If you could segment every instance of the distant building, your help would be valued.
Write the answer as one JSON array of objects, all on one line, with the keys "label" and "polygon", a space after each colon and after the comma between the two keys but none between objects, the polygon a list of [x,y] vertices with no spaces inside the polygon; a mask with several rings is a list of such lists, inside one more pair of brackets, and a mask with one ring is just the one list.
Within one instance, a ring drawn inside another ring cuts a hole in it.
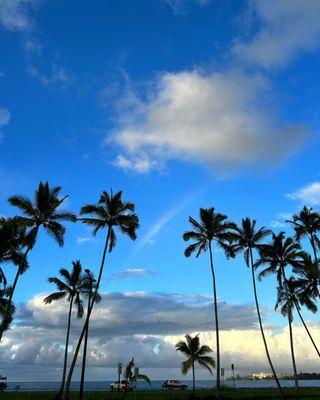
[{"label": "distant building", "polygon": [[251,376],[253,380],[261,380],[268,379],[272,378],[272,374],[268,373],[260,372],[261,373],[256,373]]}]

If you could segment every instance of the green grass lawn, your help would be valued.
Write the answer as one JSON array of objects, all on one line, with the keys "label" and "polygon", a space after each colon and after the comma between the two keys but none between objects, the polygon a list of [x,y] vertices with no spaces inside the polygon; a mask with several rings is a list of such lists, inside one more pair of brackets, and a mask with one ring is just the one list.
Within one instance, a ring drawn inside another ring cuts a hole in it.
[{"label": "green grass lawn", "polygon": [[[139,392],[127,393],[125,400],[186,400],[190,399],[191,391],[143,391]],[[279,399],[278,392],[274,389],[255,389],[251,390],[247,389],[239,389],[235,391],[231,390],[226,390],[222,391],[221,396],[222,399],[234,399],[251,400],[256,399],[260,400],[267,399]],[[38,392],[24,393],[13,392],[0,394],[0,399],[7,400],[51,400],[55,393],[49,392]],[[298,395],[292,390],[286,390],[286,397],[289,399],[295,399],[297,398],[301,400],[320,399],[320,389],[308,389],[304,388],[299,390]],[[118,396],[117,393],[102,392],[86,392],[84,396],[84,400],[118,400]],[[202,400],[208,400],[213,399],[212,395],[212,391],[206,390],[197,391],[197,399]],[[72,393],[72,399],[77,399],[77,393]],[[120,400],[124,400],[124,396],[120,392]]]}]

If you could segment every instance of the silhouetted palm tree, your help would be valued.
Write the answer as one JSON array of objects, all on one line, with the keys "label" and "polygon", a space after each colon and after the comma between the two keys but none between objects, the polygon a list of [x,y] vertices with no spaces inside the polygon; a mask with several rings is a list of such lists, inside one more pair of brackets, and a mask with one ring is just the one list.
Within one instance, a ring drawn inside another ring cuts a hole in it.
[{"label": "silhouetted palm tree", "polygon": [[304,306],[310,311],[314,313],[318,311],[317,301],[319,298],[319,292],[318,288],[320,276],[319,265],[319,260],[313,261],[310,255],[306,253],[303,257],[304,260],[299,268],[295,267],[292,271],[298,274],[298,279],[292,279],[292,296],[294,300],[296,310],[303,325],[306,330],[309,337],[319,357],[320,357],[320,353],[316,344],[306,324],[302,315],[300,305]]},{"label": "silhouetted palm tree", "polygon": [[295,231],[295,238],[299,241],[305,237],[308,237],[313,250],[314,256],[314,260],[317,260],[317,251],[319,248],[320,242],[318,236],[317,238],[317,233],[320,232],[320,214],[312,208],[307,208],[309,207],[304,206],[300,213],[293,215],[293,219],[286,222],[291,223]]},{"label": "silhouetted palm tree", "polygon": [[9,286],[1,288],[0,291],[0,321],[3,331],[5,331],[9,328],[15,309],[15,307],[13,303],[8,301],[12,290],[13,289]]},{"label": "silhouetted palm tree", "polygon": [[137,372],[135,369],[135,365],[134,356],[127,365],[124,372],[124,377],[128,382],[133,383],[136,387],[137,381],[142,380],[146,382],[151,386],[151,382],[150,378],[146,375],[145,374],[135,373]]},{"label": "silhouetted palm tree", "polygon": [[[307,252],[303,256],[303,261],[300,265],[296,266],[293,270],[294,273],[298,274],[299,278],[300,292],[304,294],[300,298],[300,302],[308,308],[308,304],[303,302],[309,299],[314,300],[318,300],[320,296],[319,288],[320,280],[320,260],[313,260],[311,256]],[[310,305],[310,310],[312,310],[312,305]]]},{"label": "silhouetted palm tree", "polygon": [[26,270],[28,266],[26,259],[23,254],[23,248],[25,244],[26,238],[26,228],[20,224],[17,218],[2,218],[1,216],[0,221],[0,283],[6,288],[7,280],[4,271],[1,267],[1,264],[9,263],[13,263],[21,270]]},{"label": "silhouetted palm tree", "polygon": [[227,257],[234,256],[234,252],[231,245],[234,236],[231,230],[235,228],[235,224],[227,221],[227,216],[215,212],[214,208],[205,209],[200,207],[200,222],[189,216],[189,221],[192,226],[193,230],[184,233],[183,238],[186,241],[192,240],[194,242],[185,249],[185,256],[188,257],[195,252],[197,257],[202,253],[209,250],[209,257],[212,276],[214,303],[215,322],[216,334],[217,364],[216,379],[216,387],[218,393],[220,389],[220,355],[219,332],[218,306],[217,301],[217,295],[215,274],[213,261],[212,246],[213,242],[223,249]]},{"label": "silhouetted palm tree", "polygon": [[[260,272],[259,277],[260,279],[271,274],[276,274],[279,291],[283,290],[287,297],[288,302],[290,302],[285,269],[289,267],[297,268],[303,261],[304,253],[301,249],[300,244],[296,242],[291,238],[286,238],[284,232],[281,232],[277,235],[272,233],[272,243],[261,245],[259,249],[260,259],[255,265],[264,265],[268,266],[264,270]],[[292,336],[292,320],[288,312],[288,318],[290,337],[290,345],[294,376],[295,383],[295,387],[298,388],[298,382],[297,373]]]},{"label": "silhouetted palm tree", "polygon": [[[59,246],[62,246],[64,242],[65,227],[59,222],[64,221],[76,222],[76,216],[71,212],[60,209],[68,196],[62,198],[58,198],[62,187],[56,187],[50,188],[48,182],[44,183],[40,182],[33,199],[31,200],[21,195],[16,195],[9,198],[9,203],[14,206],[18,207],[24,214],[24,216],[15,217],[23,226],[27,226],[29,229],[26,242],[26,250],[24,254],[25,260],[30,250],[34,247],[37,238],[40,227],[41,227],[51,236],[52,236]],[[19,269],[16,274],[12,287],[12,292],[9,299],[11,303],[19,277],[25,270]],[[3,333],[2,330],[0,330],[0,341]]]},{"label": "silhouetted palm tree", "polygon": [[61,398],[65,384],[67,365],[71,322],[71,318],[73,307],[75,304],[77,312],[77,318],[82,318],[84,310],[82,301],[80,296],[80,292],[82,287],[82,266],[80,261],[72,261],[72,269],[71,273],[66,269],[60,269],[59,273],[63,279],[63,280],[56,277],[49,278],[48,281],[55,284],[58,290],[58,291],[51,294],[44,299],[45,304],[50,304],[54,301],[65,299],[69,302],[69,307],[67,323],[67,331],[66,336],[64,360],[62,377],[59,391],[55,399]]},{"label": "silhouetted palm tree", "polygon": [[[79,399],[80,400],[84,399],[83,398],[84,383],[85,375],[86,363],[87,351],[87,347],[89,332],[89,311],[94,291],[95,291],[97,283],[93,275],[89,269],[86,269],[85,272],[86,274],[82,281],[81,288],[81,292],[86,295],[88,300],[86,320],[85,322],[86,328],[84,340],[84,346],[82,363],[80,384]],[[97,291],[95,298],[95,302],[97,303],[101,301],[101,296]]]},{"label": "silhouetted palm tree", "polygon": [[[99,230],[106,229],[107,231],[97,282],[96,288],[93,294],[92,300],[88,315],[88,322],[90,318],[97,293],[100,285],[105,263],[106,255],[107,251],[111,252],[116,244],[116,235],[115,228],[119,229],[121,233],[128,235],[130,239],[136,240],[136,231],[139,226],[138,216],[134,213],[135,209],[135,205],[131,202],[122,201],[122,190],[113,195],[104,191],[101,196],[98,204],[88,204],[81,208],[80,215],[89,215],[89,217],[81,218],[82,222],[93,227],[93,235],[96,235]],[[86,331],[86,323],[80,335],[68,376],[65,391],[65,397],[69,399],[69,390],[72,376],[82,341]]]},{"label": "silhouetted palm tree", "polygon": [[253,252],[255,249],[259,249],[262,243],[272,232],[264,227],[257,229],[256,224],[256,220],[251,220],[250,218],[242,219],[241,227],[235,227],[235,233],[233,249],[234,249],[235,253],[244,252],[244,257],[246,265],[251,269],[253,288],[256,307],[260,329],[266,353],[268,361],[277,385],[282,395],[283,393],[280,383],[275,371],[269,352],[263,328],[257,292],[255,274],[255,265],[253,256]]},{"label": "silhouetted palm tree", "polygon": [[187,360],[182,363],[182,372],[185,376],[192,367],[193,391],[195,393],[195,363],[198,363],[200,366],[206,368],[212,375],[212,369],[209,367],[215,367],[215,362],[213,358],[207,354],[212,352],[212,350],[209,346],[200,344],[199,334],[193,337],[187,334],[185,336],[185,341],[180,341],[175,345],[176,351],[180,352],[187,357]]}]

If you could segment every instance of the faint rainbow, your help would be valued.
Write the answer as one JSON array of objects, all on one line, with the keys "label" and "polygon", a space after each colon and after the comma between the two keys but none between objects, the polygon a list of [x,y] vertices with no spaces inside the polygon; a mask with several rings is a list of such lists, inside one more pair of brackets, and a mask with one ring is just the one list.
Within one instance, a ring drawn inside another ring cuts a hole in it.
[{"label": "faint rainbow", "polygon": [[163,229],[167,225],[184,209],[191,204],[205,193],[209,189],[210,185],[206,184],[201,186],[195,191],[194,191],[185,198],[168,210],[162,215],[156,221],[138,243],[133,252],[131,256],[136,255],[142,251],[144,247],[152,241]]}]

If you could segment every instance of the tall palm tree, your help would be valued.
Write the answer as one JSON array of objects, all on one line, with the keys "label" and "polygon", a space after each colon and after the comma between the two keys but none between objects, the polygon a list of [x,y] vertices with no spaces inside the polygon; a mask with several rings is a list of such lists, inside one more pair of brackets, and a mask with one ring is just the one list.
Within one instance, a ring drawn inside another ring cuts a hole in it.
[{"label": "tall palm tree", "polygon": [[[286,238],[284,232],[280,232],[278,235],[272,234],[272,244],[264,244],[259,247],[260,258],[256,264],[257,266],[265,264],[266,268],[258,274],[260,279],[271,274],[276,274],[279,291],[283,289],[286,294],[288,302],[289,300],[289,294],[285,269],[289,267],[296,268],[303,262],[304,253],[301,249],[300,243],[295,242],[291,237]],[[296,364],[295,360],[294,347],[292,339],[292,320],[288,312],[288,320],[290,336],[290,345],[293,368],[295,384],[296,390],[298,387],[298,382]]]},{"label": "tall palm tree", "polygon": [[[40,227],[41,227],[57,242],[59,246],[63,246],[64,242],[65,227],[61,223],[61,221],[76,221],[76,216],[71,212],[60,209],[68,196],[60,197],[61,187],[50,187],[48,183],[40,182],[32,200],[29,199],[21,195],[16,195],[9,198],[8,200],[10,204],[17,207],[23,212],[24,216],[15,217],[23,226],[27,226],[29,229],[26,242],[26,250],[23,257],[26,259],[29,252],[35,245]],[[8,301],[11,302],[15,292],[19,277],[26,270],[22,269],[18,269],[12,287],[12,292]],[[4,331],[0,328],[0,342]]]},{"label": "tall palm tree", "polygon": [[[89,332],[89,311],[93,295],[96,288],[96,281],[92,273],[89,269],[85,269],[86,274],[82,281],[81,288],[81,292],[86,295],[88,300],[86,320],[85,322],[86,328],[84,340],[84,344],[82,364],[81,372],[80,387],[79,396],[79,400],[83,399],[84,384],[86,364],[87,351],[87,347]],[[101,301],[101,297],[98,291],[95,297],[95,302],[97,303]]]},{"label": "tall palm tree", "polygon": [[320,214],[311,207],[304,206],[302,210],[301,210],[299,214],[294,214],[291,220],[286,221],[291,223],[295,231],[295,238],[299,241],[305,237],[308,237],[314,254],[314,260],[317,260],[317,251],[319,248],[320,242],[317,233],[320,232]]},{"label": "tall palm tree", "polygon": [[[138,217],[135,213],[135,206],[133,202],[122,201],[122,190],[115,194],[104,191],[101,195],[98,204],[89,204],[82,207],[80,213],[82,215],[89,215],[80,219],[82,222],[93,227],[93,235],[95,235],[101,230],[106,229],[107,232],[98,276],[96,288],[93,294],[91,303],[88,314],[88,323],[90,318],[95,301],[100,285],[103,273],[107,251],[111,252],[114,248],[116,244],[116,228],[133,240],[137,239],[136,232],[139,226],[139,222]],[[80,335],[69,372],[65,390],[65,397],[69,399],[69,390],[72,377],[82,341],[86,331],[86,323]]]},{"label": "tall palm tree", "polygon": [[192,227],[192,231],[187,231],[183,234],[183,238],[186,242],[192,239],[193,243],[187,247],[184,254],[188,257],[195,252],[197,257],[202,253],[209,250],[209,258],[212,276],[214,303],[215,324],[216,332],[217,369],[216,374],[216,389],[218,393],[221,385],[220,382],[220,355],[219,330],[218,309],[216,283],[213,259],[212,248],[214,242],[217,246],[223,249],[227,257],[234,257],[234,252],[231,245],[233,238],[232,230],[234,229],[235,224],[227,221],[227,216],[215,212],[215,208],[200,208],[199,217],[200,215],[200,222],[196,221],[193,217],[189,217],[189,221]]},{"label": "tall palm tree", "polygon": [[262,227],[258,229],[256,226],[256,220],[252,220],[248,218],[242,219],[241,227],[235,226],[234,244],[233,247],[235,253],[244,252],[244,257],[246,265],[251,269],[252,282],[256,307],[260,329],[268,361],[277,385],[280,391],[281,395],[283,395],[283,391],[273,365],[268,348],[267,342],[265,336],[262,322],[258,297],[256,285],[255,270],[255,266],[253,252],[255,249],[259,249],[262,243],[272,232]]},{"label": "tall palm tree", "polygon": [[193,391],[194,394],[195,390],[195,363],[198,363],[200,366],[206,368],[212,375],[212,371],[211,367],[215,368],[215,362],[213,358],[207,354],[212,352],[212,350],[209,346],[200,344],[199,334],[193,337],[187,334],[185,336],[185,341],[180,341],[175,345],[176,351],[180,352],[187,357],[187,360],[182,363],[182,372],[185,376],[192,367]]},{"label": "tall palm tree", "polygon": [[64,360],[61,383],[59,391],[55,399],[60,399],[62,395],[65,383],[67,366],[69,342],[71,325],[71,318],[73,307],[75,304],[77,313],[77,318],[82,318],[84,312],[83,305],[80,295],[83,282],[82,281],[82,266],[80,261],[72,261],[72,271],[70,272],[66,269],[62,268],[59,272],[63,280],[56,277],[51,277],[48,279],[49,283],[54,283],[58,291],[51,294],[44,299],[45,304],[50,304],[54,301],[65,299],[69,302],[69,307],[67,323],[67,331],[66,336]]}]

